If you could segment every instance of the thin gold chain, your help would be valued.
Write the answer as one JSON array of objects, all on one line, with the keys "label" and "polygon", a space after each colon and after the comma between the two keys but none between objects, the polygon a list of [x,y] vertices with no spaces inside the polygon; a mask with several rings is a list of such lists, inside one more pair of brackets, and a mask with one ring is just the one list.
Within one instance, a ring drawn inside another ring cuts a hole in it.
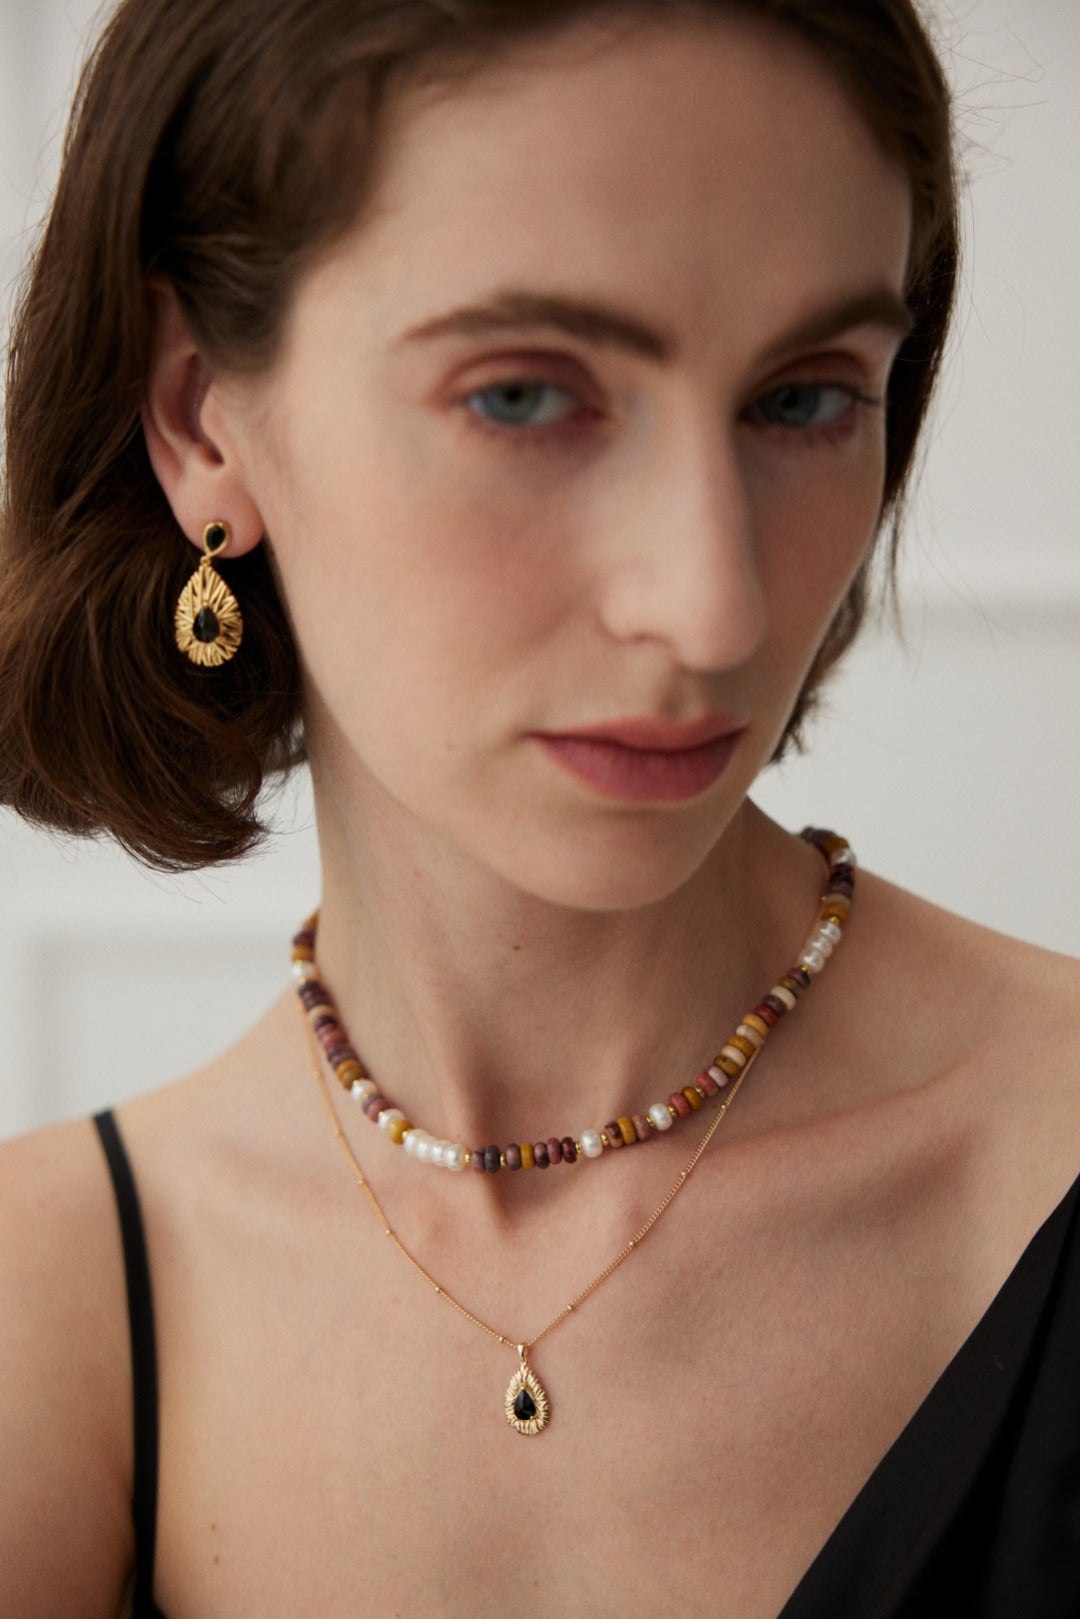
[{"label": "thin gold chain", "polygon": [[300,1010],[312,1060],[312,1067],[336,1137],[359,1185],[369,1202],[383,1230],[410,1264],[439,1296],[467,1320],[500,1343],[526,1354],[570,1315],[618,1270],[649,1234],[686,1183],[738,1093],[757,1056],[756,1050],[732,1082],[709,1127],[687,1164],[648,1219],[614,1259],[528,1342],[507,1337],[476,1316],[442,1287],[407,1249],[389,1223],[353,1152],[335,1111],[323,1071],[321,1056],[302,1006]]}]

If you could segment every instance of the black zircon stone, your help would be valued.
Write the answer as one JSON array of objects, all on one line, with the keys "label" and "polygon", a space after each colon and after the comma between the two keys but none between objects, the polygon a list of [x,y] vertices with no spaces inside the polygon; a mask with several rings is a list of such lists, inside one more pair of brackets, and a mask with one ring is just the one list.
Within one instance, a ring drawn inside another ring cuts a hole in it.
[{"label": "black zircon stone", "polygon": [[195,618],[193,626],[193,632],[196,639],[202,643],[212,643],[218,638],[220,631],[219,621],[211,609],[204,607]]},{"label": "black zircon stone", "polygon": [[519,1421],[529,1421],[535,1418],[537,1414],[537,1408],[532,1396],[527,1388],[522,1388],[518,1393],[514,1402],[514,1414]]}]

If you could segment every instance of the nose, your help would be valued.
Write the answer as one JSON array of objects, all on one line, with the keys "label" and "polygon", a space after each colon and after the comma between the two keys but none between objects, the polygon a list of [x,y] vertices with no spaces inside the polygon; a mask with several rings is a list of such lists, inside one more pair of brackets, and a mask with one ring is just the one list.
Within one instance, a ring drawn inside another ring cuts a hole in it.
[{"label": "nose", "polygon": [[600,614],[607,633],[620,640],[651,640],[663,643],[682,666],[699,671],[716,671],[744,664],[760,646],[766,630],[766,607],[758,567],[750,496],[734,444],[727,440],[714,415],[710,423],[693,428],[684,420],[677,434],[663,436],[625,484],[611,514],[613,537],[605,552],[606,566],[600,589]]}]

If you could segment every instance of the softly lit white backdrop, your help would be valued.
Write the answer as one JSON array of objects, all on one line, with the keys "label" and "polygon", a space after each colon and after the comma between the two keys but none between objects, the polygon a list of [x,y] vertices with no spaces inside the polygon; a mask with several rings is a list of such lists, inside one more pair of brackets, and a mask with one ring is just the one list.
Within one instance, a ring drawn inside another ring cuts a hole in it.
[{"label": "softly lit white backdrop", "polygon": [[[1080,9],[1074,0],[934,0],[932,13],[960,99],[969,188],[965,202],[967,250],[961,313],[930,441],[922,488],[907,531],[902,580],[904,641],[889,628],[871,629],[852,653],[813,732],[811,752],[763,778],[755,797],[792,828],[809,821],[840,827],[875,870],[981,922],[1080,955],[1080,722],[1080,456],[1080,392],[1075,383],[1080,327],[1074,267],[1080,257],[1080,217],[1075,180],[1080,141]],[[241,867],[177,880],[147,873],[104,844],[63,844],[0,815],[0,1137],[125,1098],[195,1067],[242,1031],[286,982],[289,933],[318,899],[319,877],[307,785],[301,780],[279,800],[273,844]],[[105,8],[85,0],[0,0],[0,290],[6,303],[48,199],[77,64]]]}]

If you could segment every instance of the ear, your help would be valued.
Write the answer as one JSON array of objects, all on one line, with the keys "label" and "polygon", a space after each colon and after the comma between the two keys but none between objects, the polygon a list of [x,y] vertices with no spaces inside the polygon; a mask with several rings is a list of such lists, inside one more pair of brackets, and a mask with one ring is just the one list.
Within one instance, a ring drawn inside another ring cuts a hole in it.
[{"label": "ear", "polygon": [[228,556],[238,556],[258,545],[265,532],[260,512],[249,493],[235,452],[227,439],[220,411],[214,412],[219,428],[216,441],[204,430],[208,401],[216,384],[188,330],[172,286],[156,278],[146,286],[153,333],[151,361],[142,413],[143,430],[151,463],[179,525],[193,545],[202,550],[204,529],[212,521],[228,522],[232,535]]}]

